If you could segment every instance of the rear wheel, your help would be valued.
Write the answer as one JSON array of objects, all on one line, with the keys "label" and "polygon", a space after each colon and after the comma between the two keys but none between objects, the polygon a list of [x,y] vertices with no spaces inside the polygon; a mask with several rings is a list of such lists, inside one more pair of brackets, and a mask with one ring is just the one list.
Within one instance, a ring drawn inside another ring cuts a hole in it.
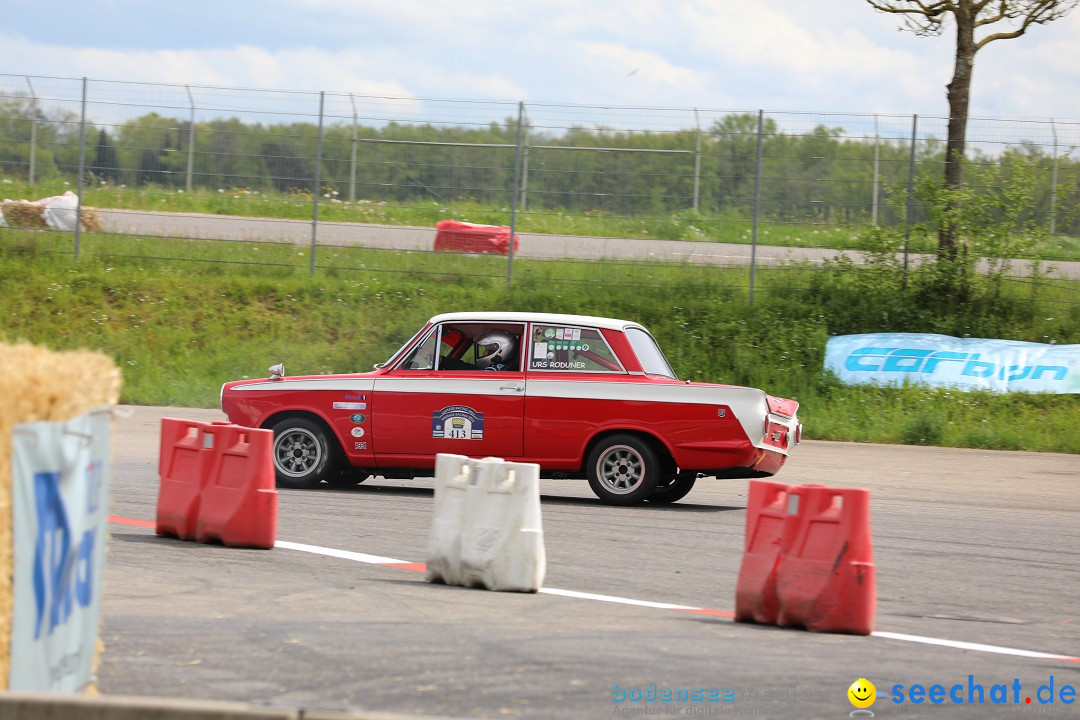
[{"label": "rear wheel", "polygon": [[273,426],[274,437],[273,452],[276,480],[279,487],[303,489],[314,487],[335,472],[337,464],[335,460],[336,443],[321,425],[306,418],[296,417],[282,420]]},{"label": "rear wheel", "polygon": [[603,439],[594,446],[586,461],[586,471],[591,488],[600,499],[607,503],[615,505],[633,505],[641,502],[653,494],[659,481],[660,465],[656,452],[647,442],[636,436],[627,434],[616,434]]},{"label": "rear wheel", "polygon": [[661,481],[657,486],[653,494],[647,498],[647,502],[654,503],[672,503],[682,499],[693,489],[699,473],[686,471],[677,473]]}]

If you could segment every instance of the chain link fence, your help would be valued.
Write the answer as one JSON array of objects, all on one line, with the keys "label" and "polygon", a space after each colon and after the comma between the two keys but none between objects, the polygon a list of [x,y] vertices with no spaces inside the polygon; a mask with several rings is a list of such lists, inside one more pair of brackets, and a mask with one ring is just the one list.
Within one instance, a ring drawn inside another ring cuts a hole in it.
[{"label": "chain link fence", "polygon": [[[601,106],[372,96],[322,91],[287,91],[0,75],[0,195],[31,200],[73,192],[102,219],[100,228],[59,235],[41,229],[39,242],[59,252],[111,254],[168,259],[251,263],[329,269],[514,277],[543,265],[561,282],[590,282],[600,261],[609,280],[648,285],[672,265],[705,282],[722,271],[736,285],[753,291],[759,267],[786,267],[793,276],[772,272],[767,283],[785,284],[839,250],[858,251],[868,230],[918,225],[930,219],[916,188],[942,175],[947,118],[891,115]],[[1035,169],[1037,184],[1030,219],[1048,228],[1049,244],[1039,250],[1043,260],[1076,260],[1080,221],[1080,120],[1020,120],[972,118],[968,127],[968,154],[973,164],[1006,166],[1021,157]],[[455,256],[434,252],[435,225],[443,219],[511,227],[522,240],[504,256]],[[911,253],[933,252],[929,237],[912,243]]]}]

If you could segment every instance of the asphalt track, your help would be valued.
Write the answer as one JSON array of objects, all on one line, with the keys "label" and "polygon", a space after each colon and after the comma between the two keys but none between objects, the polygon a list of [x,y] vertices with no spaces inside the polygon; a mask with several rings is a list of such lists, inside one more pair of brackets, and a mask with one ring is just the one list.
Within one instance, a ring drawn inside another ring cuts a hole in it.
[{"label": "asphalt track", "polygon": [[[604,505],[579,481],[541,481],[548,572],[541,594],[512,594],[428,584],[411,563],[423,563],[432,510],[431,481],[369,481],[350,488],[281,492],[277,548],[249,551],[156,537],[154,533],[160,417],[221,420],[219,412],[176,408],[119,408],[114,427],[111,523],[105,578],[103,653],[98,682],[103,693],[233,701],[324,710],[358,710],[481,718],[716,717],[841,718],[852,712],[845,690],[861,676],[877,685],[877,717],[1080,718],[1080,701],[1063,704],[1064,685],[1080,688],[1080,456],[805,441],[776,480],[870,487],[879,599],[876,636],[865,637],[820,634],[735,623],[730,619],[741,554],[747,482],[703,480],[687,498],[673,506],[620,508]],[[892,687],[955,685],[964,704],[892,703]],[[733,689],[735,701],[634,702],[634,692],[647,696],[656,689]],[[1039,704],[1037,691],[1053,677],[1055,703]],[[993,685],[1008,685],[1008,704],[992,703]],[[1022,683],[1014,704],[1013,680]]]},{"label": "asphalt track", "polygon": [[[635,239],[520,233],[520,248],[516,255],[523,258],[592,260],[611,259],[632,262],[664,261],[723,267],[750,265],[752,253],[758,265],[779,265],[795,262],[819,263],[839,256],[841,251],[825,248],[791,248],[761,244],[754,250],[747,244]],[[106,232],[161,237],[246,241],[270,241],[309,245],[312,238],[312,223],[308,221],[201,214],[159,213],[119,210],[99,210]],[[432,250],[435,228],[319,221],[317,242],[324,246],[350,246],[418,252]],[[1080,278],[1080,262],[1060,261],[1043,268],[1051,278]],[[1022,276],[1030,275],[1030,263],[1017,260],[1008,269],[1008,274]],[[864,253],[846,250],[846,255],[857,263],[862,261]],[[914,264],[925,262],[927,255],[912,254],[908,259]]]}]

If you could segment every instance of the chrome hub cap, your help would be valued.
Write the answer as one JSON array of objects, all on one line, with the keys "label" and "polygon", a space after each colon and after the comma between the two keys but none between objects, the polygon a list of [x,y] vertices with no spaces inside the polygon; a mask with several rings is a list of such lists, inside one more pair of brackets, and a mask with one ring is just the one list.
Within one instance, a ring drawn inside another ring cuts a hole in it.
[{"label": "chrome hub cap", "polygon": [[596,466],[596,475],[606,490],[614,494],[627,494],[632,492],[640,486],[644,478],[645,463],[642,457],[634,448],[624,445],[618,445],[610,448],[598,458]]},{"label": "chrome hub cap", "polygon": [[280,472],[291,477],[302,477],[308,474],[320,464],[323,453],[322,448],[315,435],[306,429],[294,428],[283,433],[276,438],[274,444],[274,452],[275,464]]}]

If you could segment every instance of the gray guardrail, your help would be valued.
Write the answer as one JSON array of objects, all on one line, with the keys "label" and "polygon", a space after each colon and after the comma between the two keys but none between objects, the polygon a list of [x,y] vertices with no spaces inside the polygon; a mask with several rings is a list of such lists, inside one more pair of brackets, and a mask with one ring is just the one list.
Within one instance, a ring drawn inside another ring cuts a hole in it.
[{"label": "gray guardrail", "polygon": [[68,695],[12,692],[0,692],[0,717],[4,720],[441,720],[432,716],[414,716],[380,713],[303,710],[296,708],[278,708],[234,702],[202,701],[126,696],[109,696],[93,698]]}]

